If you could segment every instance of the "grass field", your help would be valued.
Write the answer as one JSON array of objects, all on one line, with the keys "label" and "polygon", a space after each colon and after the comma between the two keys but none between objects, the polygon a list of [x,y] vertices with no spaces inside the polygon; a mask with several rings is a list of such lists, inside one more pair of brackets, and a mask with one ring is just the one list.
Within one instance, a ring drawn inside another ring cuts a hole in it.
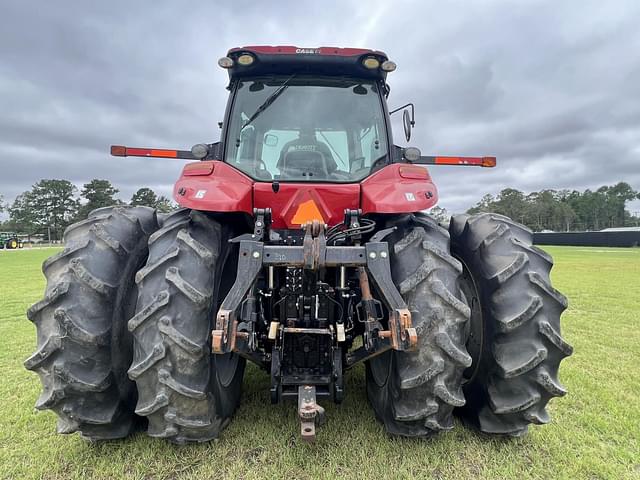
[{"label": "grass field", "polygon": [[491,439],[471,432],[458,423],[453,431],[428,441],[388,438],[366,402],[363,368],[349,373],[346,401],[340,406],[327,405],[328,423],[320,429],[316,445],[306,445],[298,439],[298,425],[293,405],[270,406],[267,376],[254,368],[248,368],[241,409],[219,441],[203,445],[179,447],[138,434],[128,440],[96,445],[87,444],[77,436],[56,435],[54,414],[37,412],[32,407],[41,390],[37,376],[23,368],[22,363],[35,347],[35,328],[25,317],[25,309],[42,295],[44,283],[39,264],[56,250],[0,251],[0,477],[5,478],[213,478],[424,478],[471,479],[482,478],[607,479],[640,478],[640,249],[620,249],[548,247],[557,261],[553,276],[555,285],[569,297],[570,307],[563,317],[563,335],[575,348],[574,355],[562,363],[561,378],[570,394],[551,403],[552,424],[533,428],[526,438],[514,440]]}]

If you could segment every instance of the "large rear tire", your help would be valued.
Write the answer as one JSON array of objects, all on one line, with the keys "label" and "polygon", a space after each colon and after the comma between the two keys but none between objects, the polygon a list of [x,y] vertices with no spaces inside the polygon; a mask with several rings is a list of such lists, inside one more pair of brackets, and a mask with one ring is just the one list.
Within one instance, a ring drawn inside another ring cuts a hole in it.
[{"label": "large rear tire", "polygon": [[567,306],[566,298],[551,286],[549,275],[553,264],[552,258],[544,251],[532,245],[532,231],[504,216],[493,214],[474,215],[453,216],[450,227],[453,254],[464,263],[466,283],[464,289],[472,313],[470,342],[468,349],[473,358],[473,366],[465,373],[466,381],[464,388],[467,404],[457,412],[469,423],[485,433],[519,436],[526,433],[530,423],[543,424],[550,420],[545,407],[551,398],[564,395],[566,391],[557,379],[560,361],[572,353],[572,348],[560,337],[560,316]]},{"label": "large rear tire", "polygon": [[157,227],[156,215],[153,209],[146,207],[109,207],[92,211],[88,218],[67,228],[64,235],[65,250],[45,260],[42,268],[47,280],[45,296],[28,310],[27,316],[37,327],[38,350],[24,362],[26,368],[39,374],[44,389],[36,404],[36,409],[52,409],[58,416],[58,433],[72,433],[78,431],[87,440],[105,440],[126,437],[137,423],[133,411],[136,399],[135,386],[127,377],[126,372],[131,360],[132,350],[131,339],[126,330],[126,322],[135,307],[134,273],[144,264],[147,253],[147,238]]},{"label": "large rear tire", "polygon": [[430,216],[416,214],[397,224],[398,230],[389,239],[391,268],[394,281],[412,313],[412,321],[418,336],[418,349],[414,352],[388,352],[369,361],[367,365],[367,391],[369,400],[377,416],[390,434],[413,437],[426,437],[443,430],[449,430],[453,427],[452,410],[465,404],[461,389],[461,380],[464,369],[472,363],[464,347],[466,326],[471,311],[463,301],[457,281],[462,271],[461,263],[449,254],[449,234]]},{"label": "large rear tire", "polygon": [[212,355],[210,347],[212,322],[218,302],[218,298],[222,299],[236,274],[233,268],[223,268],[236,262],[227,246],[227,233],[219,223],[201,212],[184,209],[171,214],[164,220],[163,225],[149,240],[149,257],[146,265],[136,276],[139,292],[136,314],[129,320],[128,327],[135,337],[133,362],[128,376],[137,383],[139,395],[136,413],[148,418],[148,432],[149,436],[166,438],[175,443],[202,442],[216,438],[229,421],[239,402],[245,361],[237,355]]}]

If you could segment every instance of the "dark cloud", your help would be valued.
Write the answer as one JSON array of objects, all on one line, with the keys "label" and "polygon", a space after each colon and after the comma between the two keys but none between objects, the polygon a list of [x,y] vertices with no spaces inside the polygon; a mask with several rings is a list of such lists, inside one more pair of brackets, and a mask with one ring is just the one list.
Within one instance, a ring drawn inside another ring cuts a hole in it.
[{"label": "dark cloud", "polygon": [[[289,2],[285,3],[225,2],[96,2],[5,2],[0,20],[0,193],[9,201],[41,178],[67,178],[79,185],[95,177],[110,179],[121,191],[121,198],[128,199],[137,188],[146,184],[168,195],[182,164],[166,160],[120,159],[107,156],[110,143],[187,148],[193,143],[216,140],[226,98],[226,75],[215,62],[229,47],[251,44],[277,44],[358,46],[385,50],[400,66],[389,78],[392,88],[391,107],[413,101],[417,108],[417,123],[411,143],[427,154],[498,155],[500,165],[494,170],[447,167],[431,169],[442,196],[441,205],[453,211],[465,210],[482,196],[508,186],[528,190],[547,188],[585,189],[623,180],[640,190],[640,34],[637,28],[640,4],[632,0],[612,2],[493,1],[419,2]],[[404,145],[399,119],[394,119],[396,142]]]}]

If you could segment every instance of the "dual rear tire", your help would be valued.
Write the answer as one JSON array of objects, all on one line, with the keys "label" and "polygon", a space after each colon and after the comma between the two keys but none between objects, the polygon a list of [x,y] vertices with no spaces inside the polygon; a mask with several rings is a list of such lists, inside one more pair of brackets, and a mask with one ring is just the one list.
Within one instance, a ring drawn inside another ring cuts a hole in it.
[{"label": "dual rear tire", "polygon": [[525,434],[530,423],[543,424],[550,421],[546,406],[551,398],[564,395],[567,390],[557,381],[560,361],[572,353],[572,348],[560,336],[560,315],[567,306],[566,298],[551,286],[549,275],[553,262],[547,253],[532,245],[532,231],[502,215],[480,214],[475,216],[460,215],[452,218],[449,234],[428,216],[415,215],[400,225],[398,233],[390,239],[392,276],[412,313],[413,326],[418,330],[419,346],[416,352],[390,352],[367,362],[367,385],[368,397],[376,415],[391,434],[426,437],[452,427],[452,413],[457,414],[466,423],[485,433],[518,436]]},{"label": "dual rear tire", "polygon": [[25,362],[25,367],[38,373],[44,388],[35,408],[52,410],[58,415],[58,433],[79,432],[87,441],[107,440],[125,437],[138,428],[145,428],[151,436],[167,438],[174,442],[205,441],[215,438],[228,422],[239,401],[245,360],[234,356],[212,356],[210,350],[211,319],[219,296],[224,296],[230,285],[223,277],[232,278],[235,272],[222,269],[226,265],[235,266],[226,246],[228,232],[216,221],[202,213],[182,209],[159,220],[153,210],[146,207],[110,207],[91,212],[88,219],[70,226],[64,234],[65,249],[44,262],[43,271],[47,279],[45,297],[30,308],[27,315],[37,326],[38,348]]},{"label": "dual rear tire", "polygon": [[162,227],[149,238],[149,257],[145,266],[135,275],[139,292],[136,313],[128,322],[128,328],[134,338],[134,352],[132,365],[128,372],[129,377],[136,382],[139,396],[135,413],[148,419],[147,433],[151,436],[169,439],[175,443],[202,442],[216,438],[229,421],[239,402],[245,362],[243,358],[233,354],[221,356],[210,353],[212,322],[215,315],[218,298],[224,298],[230,285],[221,281],[224,276],[227,280],[235,276],[235,270],[225,271],[223,267],[234,263],[227,247],[227,233],[218,222],[200,212],[181,209],[166,218]]},{"label": "dual rear tire", "polygon": [[463,420],[485,433],[519,436],[525,434],[530,424],[546,424],[551,419],[545,407],[551,398],[566,395],[566,390],[558,381],[558,370],[561,361],[572,353],[572,348],[560,335],[560,316],[567,307],[567,299],[551,285],[550,272],[554,262],[546,252],[532,245],[532,231],[502,215],[480,214],[475,216],[464,215],[453,217],[450,227],[453,253],[463,264],[462,287],[471,310],[470,334],[467,346],[474,360],[472,367],[465,372],[464,389],[466,404],[457,411]]},{"label": "dual rear tire", "polygon": [[58,433],[79,432],[87,440],[108,440],[128,436],[140,423],[133,412],[137,396],[135,386],[125,375],[130,363],[132,348],[131,336],[126,333],[126,321],[135,311],[135,288],[133,281],[136,271],[143,266],[147,256],[147,239],[158,228],[155,210],[145,207],[110,207],[92,211],[88,218],[67,228],[64,235],[65,249],[44,262],[42,269],[47,281],[44,298],[29,308],[27,316],[37,326],[37,351],[24,362],[25,367],[39,374],[44,389],[35,405],[37,409],[50,409],[58,415]]},{"label": "dual rear tire", "polygon": [[418,336],[418,346],[415,352],[389,351],[370,360],[367,365],[367,394],[376,415],[384,424],[389,433],[402,436],[425,437],[453,427],[452,414],[454,408],[465,405],[461,385],[462,373],[472,362],[464,347],[465,329],[471,311],[464,302],[458,283],[458,278],[462,271],[462,265],[449,254],[449,234],[430,217],[423,215],[414,215],[396,224],[397,230],[388,238],[392,276],[412,315],[412,321]]}]

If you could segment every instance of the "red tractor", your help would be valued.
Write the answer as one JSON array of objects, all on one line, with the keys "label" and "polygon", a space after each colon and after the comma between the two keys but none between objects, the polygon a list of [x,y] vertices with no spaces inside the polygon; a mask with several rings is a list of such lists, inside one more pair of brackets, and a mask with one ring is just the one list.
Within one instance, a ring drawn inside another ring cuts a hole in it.
[{"label": "red tractor", "polygon": [[391,434],[422,438],[453,427],[453,413],[485,433],[520,436],[530,425],[548,423],[547,402],[566,393],[558,380],[559,362],[573,350],[560,336],[560,317],[567,299],[550,285],[551,256],[532,245],[532,232],[502,215],[488,214],[453,216],[448,230],[423,211],[435,206],[439,196],[425,165],[495,166],[495,157],[423,157],[418,149],[394,146],[389,115],[402,109],[407,141],[414,123],[412,104],[389,113],[387,74],[397,67],[383,52],[360,49],[275,47],[233,48],[218,64],[229,72],[229,98],[219,143],[195,145],[190,151],[111,147],[112,155],[190,159],[175,186],[174,197],[182,209],[164,216],[149,208],[116,206],[97,210],[65,231],[65,249],[43,263],[47,286],[44,298],[29,309],[28,316],[37,326],[39,348],[24,364],[40,374],[44,390],[35,407],[56,412],[59,433],[77,432],[89,440],[121,438],[140,426],[150,435],[179,443],[208,441],[219,436],[239,404],[246,360],[255,363],[271,377],[270,401],[297,400],[302,438],[312,440],[324,410],[317,402],[321,397],[339,403],[345,398],[344,374],[361,361],[366,364],[367,394],[376,416]]}]

